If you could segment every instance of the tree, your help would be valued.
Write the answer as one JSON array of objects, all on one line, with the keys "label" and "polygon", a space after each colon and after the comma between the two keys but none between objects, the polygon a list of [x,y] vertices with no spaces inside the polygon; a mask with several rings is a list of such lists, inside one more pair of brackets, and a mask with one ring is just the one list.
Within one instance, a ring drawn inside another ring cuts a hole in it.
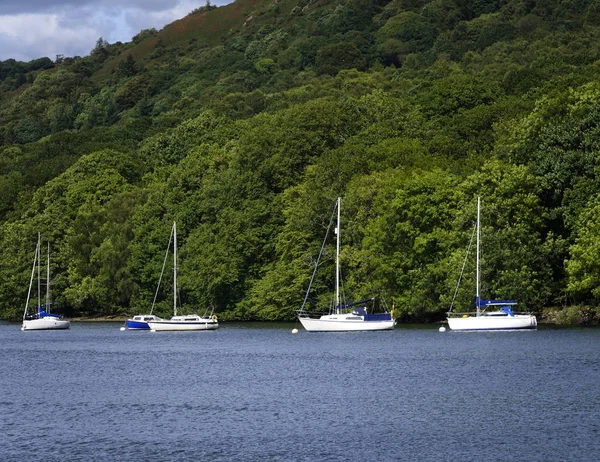
[{"label": "tree", "polygon": [[109,45],[109,43],[101,37],[96,41],[96,43],[94,47],[91,52],[92,57],[93,56],[104,57],[108,54],[106,49]]},{"label": "tree", "polygon": [[418,14],[411,12],[403,12],[388,19],[386,23],[378,30],[377,34],[378,48],[383,57],[387,56],[387,62],[395,63],[402,61],[402,58],[412,53],[422,52],[429,48],[433,43],[436,37],[436,31],[434,26],[430,23],[428,19]]},{"label": "tree", "polygon": [[139,70],[137,65],[135,59],[131,53],[128,53],[126,58],[120,61],[117,67],[117,71],[120,77],[131,77],[137,74]]},{"label": "tree", "polygon": [[600,226],[600,197],[596,195],[591,197],[585,209],[581,214],[577,222],[574,242],[569,249],[569,257],[566,261],[566,270],[568,278],[567,289],[577,303],[597,304],[600,299],[600,257]]},{"label": "tree", "polygon": [[316,68],[318,73],[323,74],[335,75],[342,69],[350,69],[354,68],[361,69],[365,66],[365,61],[356,45],[351,42],[340,42],[324,46],[318,50],[315,61]]}]

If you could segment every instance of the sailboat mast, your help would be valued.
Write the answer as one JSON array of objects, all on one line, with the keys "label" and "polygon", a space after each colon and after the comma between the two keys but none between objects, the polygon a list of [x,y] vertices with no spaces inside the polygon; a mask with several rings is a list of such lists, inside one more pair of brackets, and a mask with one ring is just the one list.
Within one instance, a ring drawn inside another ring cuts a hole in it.
[{"label": "sailboat mast", "polygon": [[174,282],[173,286],[174,290],[173,296],[174,304],[174,316],[177,316],[177,242],[176,221],[173,225],[174,243],[174,253],[173,251],[174,259]]},{"label": "sailboat mast", "polygon": [[26,316],[27,316],[29,303],[30,299],[31,291],[33,285],[33,281],[35,273],[39,247],[39,235],[38,237],[38,241],[35,252],[30,281],[29,288],[27,296],[23,318],[25,321]]},{"label": "sailboat mast", "polygon": [[480,303],[479,284],[480,276],[479,272],[480,260],[480,197],[478,197],[477,204],[477,234],[476,257],[476,315],[480,317]]},{"label": "sailboat mast", "polygon": [[342,198],[338,197],[337,202],[337,217],[336,240],[336,313],[339,314],[340,310],[340,296],[339,292],[340,284],[340,268],[339,264],[340,244],[340,209],[341,199]]},{"label": "sailboat mast", "polygon": [[48,241],[47,265],[47,269],[46,288],[46,311],[50,313],[50,245]]},{"label": "sailboat mast", "polygon": [[37,271],[38,273],[38,300],[37,304],[38,308],[41,307],[41,285],[40,270],[41,250],[41,246],[40,233],[38,233],[37,257],[38,263]]}]

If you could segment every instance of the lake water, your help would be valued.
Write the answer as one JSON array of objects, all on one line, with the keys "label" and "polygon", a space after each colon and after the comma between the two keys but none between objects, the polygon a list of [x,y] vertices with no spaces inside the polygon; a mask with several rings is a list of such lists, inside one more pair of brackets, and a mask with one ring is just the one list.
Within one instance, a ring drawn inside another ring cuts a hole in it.
[{"label": "lake water", "polygon": [[[0,461],[113,461],[117,460],[218,461],[426,461],[600,461],[600,329],[540,329],[535,332],[439,333],[435,327],[400,328],[387,332],[355,333],[308,333],[296,324],[223,324],[218,331],[173,333],[121,332],[119,323],[74,323],[69,331],[21,332],[18,324],[0,324]],[[301,330],[297,335],[290,333],[294,326]]]}]

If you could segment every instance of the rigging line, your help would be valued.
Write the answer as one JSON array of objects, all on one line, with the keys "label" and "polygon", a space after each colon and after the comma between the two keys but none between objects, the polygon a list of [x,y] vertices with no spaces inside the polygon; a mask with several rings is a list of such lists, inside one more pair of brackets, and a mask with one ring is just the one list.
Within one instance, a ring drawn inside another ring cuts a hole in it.
[{"label": "rigging line", "polygon": [[467,259],[469,255],[472,244],[475,231],[477,225],[475,223],[472,233],[467,251],[465,257],[462,267],[454,294],[451,303],[449,310],[450,313],[453,309],[453,305],[455,301],[459,287],[464,271],[466,265]]},{"label": "rigging line", "polygon": [[207,317],[207,316],[206,316],[208,312],[208,308],[211,308],[211,311],[209,315],[208,316],[209,317],[213,317],[212,316],[214,313],[214,307],[211,303],[209,306],[205,308],[205,311],[203,317]]},{"label": "rigging line", "polygon": [[28,313],[28,308],[31,296],[31,289],[32,289],[35,272],[38,254],[40,243],[39,234],[38,236],[38,241],[36,247],[33,264],[29,288],[27,297],[23,319],[25,319],[25,318]]},{"label": "rigging line", "polygon": [[171,232],[168,245],[163,263],[163,265],[160,276],[158,285],[155,294],[151,309],[150,314],[152,314],[156,301],[158,293],[162,279],[168,256],[169,251],[173,236],[173,228],[171,228]]},{"label": "rigging line", "polygon": [[316,275],[317,270],[319,265],[319,262],[325,247],[330,229],[334,219],[337,208],[337,200],[336,200],[329,224],[327,228],[326,234],[321,247],[310,281],[303,301],[301,310],[304,310],[305,305],[307,301],[312,284]]}]

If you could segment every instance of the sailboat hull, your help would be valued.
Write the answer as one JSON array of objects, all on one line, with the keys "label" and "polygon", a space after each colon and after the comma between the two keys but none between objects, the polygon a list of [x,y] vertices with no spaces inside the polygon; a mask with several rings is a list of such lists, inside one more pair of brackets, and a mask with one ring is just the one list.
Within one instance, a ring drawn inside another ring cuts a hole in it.
[{"label": "sailboat hull", "polygon": [[148,322],[135,321],[130,319],[127,319],[126,324],[127,329],[130,330],[149,330],[150,328],[148,324]]},{"label": "sailboat hull", "polygon": [[39,330],[51,330],[70,329],[70,321],[66,320],[59,319],[51,317],[46,318],[42,318],[30,320],[23,320],[21,331]]},{"label": "sailboat hull", "polygon": [[513,316],[490,315],[457,317],[451,317],[447,318],[450,329],[454,331],[479,331],[502,330],[533,330],[537,329],[537,321],[535,315],[521,314],[516,314]]},{"label": "sailboat hull", "polygon": [[132,318],[126,319],[126,324],[127,330],[149,330],[150,328],[148,323],[151,321],[162,321],[162,319],[154,315],[137,315]]},{"label": "sailboat hull", "polygon": [[388,320],[366,321],[359,317],[352,317],[355,319],[348,319],[343,316],[328,315],[330,316],[323,316],[319,319],[304,317],[298,318],[305,329],[310,332],[335,332],[358,331],[373,331],[390,330],[394,328],[395,322],[393,319]]},{"label": "sailboat hull", "polygon": [[166,320],[150,322],[148,324],[151,331],[188,331],[211,330],[216,330],[219,326],[218,321],[216,321],[211,318],[198,318],[200,319],[188,320]]}]

